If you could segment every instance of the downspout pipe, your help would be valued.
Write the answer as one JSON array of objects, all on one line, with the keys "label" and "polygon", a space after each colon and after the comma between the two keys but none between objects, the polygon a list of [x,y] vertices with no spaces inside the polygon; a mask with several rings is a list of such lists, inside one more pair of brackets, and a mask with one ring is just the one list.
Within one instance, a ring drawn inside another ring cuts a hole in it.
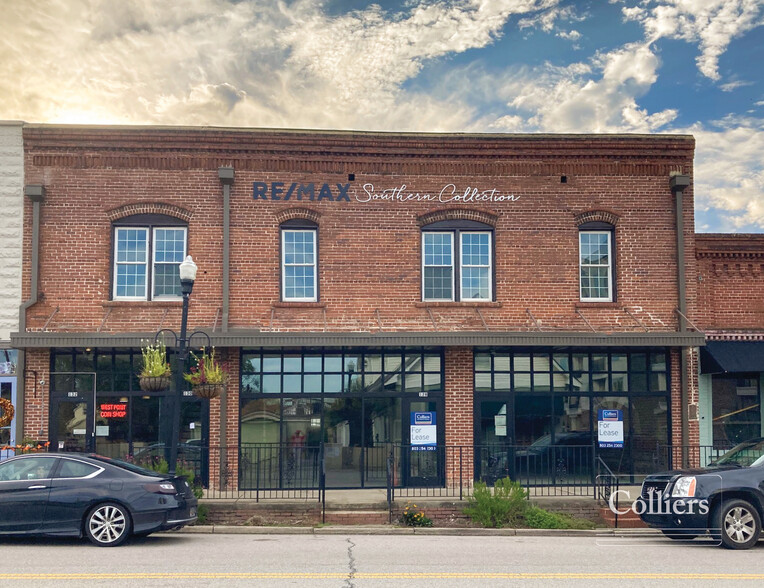
[{"label": "downspout pipe", "polygon": [[[19,333],[26,332],[26,314],[28,309],[39,301],[39,263],[41,206],[45,197],[45,188],[41,185],[27,185],[24,189],[24,194],[33,204],[33,214],[30,289],[30,297],[19,306]],[[26,374],[26,350],[20,350],[17,371],[20,383],[17,395],[16,418],[16,440],[24,438],[24,417]]]},{"label": "downspout pipe", "polygon": [[[218,171],[219,179],[223,187],[223,264],[222,287],[222,315],[221,328],[223,333],[228,332],[229,316],[230,282],[230,190],[234,180],[234,167],[220,167]],[[227,470],[227,390],[220,395],[220,429],[219,438],[220,454],[219,459],[220,487],[223,487],[224,474]]]},{"label": "downspout pipe", "polygon": [[221,328],[224,333],[228,332],[229,314],[230,280],[230,189],[234,181],[234,169],[231,167],[219,167],[218,172],[220,181],[223,186],[223,262],[222,305],[222,315]]},{"label": "downspout pipe", "polygon": [[[681,174],[674,174],[669,179],[670,188],[675,197],[676,213],[678,302],[678,309],[680,313],[678,319],[680,332],[684,333],[687,329],[687,303],[686,299],[685,250],[683,193],[686,188],[690,186],[690,176]],[[688,348],[683,346],[680,350],[681,419],[682,467],[688,467],[689,421],[688,356]]]}]

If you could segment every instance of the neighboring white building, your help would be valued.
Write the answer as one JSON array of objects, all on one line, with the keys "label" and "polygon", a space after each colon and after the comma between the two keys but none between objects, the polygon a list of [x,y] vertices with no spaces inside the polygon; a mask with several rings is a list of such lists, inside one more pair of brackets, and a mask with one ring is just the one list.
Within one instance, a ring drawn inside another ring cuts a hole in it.
[{"label": "neighboring white building", "polygon": [[[10,347],[10,332],[19,330],[19,309],[21,302],[22,258],[23,234],[23,183],[24,175],[22,121],[0,121],[0,209],[2,216],[0,223],[0,396],[18,407],[16,395],[17,387],[17,372],[18,352]],[[16,442],[15,427],[17,419],[8,426],[0,428],[0,448]],[[0,449],[0,458],[7,452]],[[0,418],[4,415],[0,407]]]}]

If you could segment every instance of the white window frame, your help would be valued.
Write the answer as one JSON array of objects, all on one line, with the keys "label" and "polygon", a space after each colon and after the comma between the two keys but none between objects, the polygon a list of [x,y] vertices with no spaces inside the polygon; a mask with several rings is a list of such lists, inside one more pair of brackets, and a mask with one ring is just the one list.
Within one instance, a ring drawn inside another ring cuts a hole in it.
[{"label": "white window frame", "polygon": [[[113,300],[128,301],[169,300],[178,300],[182,298],[180,295],[174,296],[169,295],[153,296],[153,288],[155,281],[155,268],[156,264],[155,255],[156,231],[161,229],[174,230],[182,230],[184,234],[184,250],[182,260],[186,258],[188,246],[188,227],[179,225],[134,225],[114,226],[113,239],[113,264],[112,273],[113,279],[112,296]],[[131,230],[145,230],[147,237],[146,262],[119,262],[117,252],[120,231],[128,231]],[[146,269],[146,282],[142,296],[118,296],[118,269],[119,265],[143,265]]]},{"label": "white window frame", "polygon": [[[579,267],[579,294],[581,302],[613,302],[613,278],[612,274],[613,252],[613,232],[608,230],[579,230],[579,237],[578,261]],[[582,256],[582,234],[595,235],[606,235],[608,248],[608,262],[606,267],[604,264],[584,264]],[[582,271],[584,267],[593,268],[598,268],[607,267],[608,293],[607,297],[584,297],[583,292],[583,278]]]},{"label": "white window frame", "polygon": [[[285,302],[316,302],[318,299],[318,270],[317,266],[318,256],[318,245],[317,241],[318,231],[314,228],[293,228],[285,227],[281,229],[281,300]],[[313,293],[313,297],[286,297],[286,268],[288,264],[291,267],[312,267],[314,276]],[[287,264],[285,259],[286,253],[286,240],[285,238],[287,233],[312,233],[313,257],[313,264],[301,263],[295,263]]]},{"label": "white window frame", "polygon": [[[446,231],[422,231],[421,236],[421,277],[422,301],[427,302],[447,302],[456,300],[456,261],[454,249],[455,245],[455,231],[448,230]],[[425,264],[425,239],[426,235],[449,235],[451,242],[451,298],[425,298],[425,267],[450,267],[442,265],[434,266],[429,266]]]},{"label": "white window frame", "polygon": [[[182,230],[184,234],[183,247],[183,253],[181,256],[181,261],[176,265],[180,265],[187,255],[188,239],[187,227],[179,226],[157,226],[152,228],[152,241],[150,242],[151,266],[151,281],[150,285],[152,294],[152,300],[175,300],[182,299],[182,295],[164,295],[154,296],[153,292],[155,287],[156,267],[159,263],[156,259],[156,235],[158,230]],[[166,262],[160,262],[164,265],[170,265]]]},{"label": "white window frame", "polygon": [[[484,302],[491,301],[493,297],[493,263],[492,234],[490,231],[459,231],[459,276],[460,280],[459,291],[459,300],[464,301]],[[465,265],[463,262],[463,237],[468,234],[483,234],[488,236],[488,265]],[[488,295],[484,298],[473,298],[465,299],[463,295],[463,279],[464,275],[463,270],[465,267],[474,268],[488,268]]]}]

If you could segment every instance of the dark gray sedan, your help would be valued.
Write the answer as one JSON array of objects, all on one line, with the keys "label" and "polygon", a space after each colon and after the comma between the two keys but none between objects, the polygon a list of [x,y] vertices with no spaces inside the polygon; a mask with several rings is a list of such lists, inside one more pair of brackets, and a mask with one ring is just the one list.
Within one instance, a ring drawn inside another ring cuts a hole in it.
[{"label": "dark gray sedan", "polygon": [[144,536],[156,531],[180,528],[197,520],[197,501],[186,479],[157,473],[128,463],[92,454],[51,453],[23,455],[0,462],[0,535],[36,534],[86,537],[94,544],[100,546],[116,546],[125,542],[131,535]]}]

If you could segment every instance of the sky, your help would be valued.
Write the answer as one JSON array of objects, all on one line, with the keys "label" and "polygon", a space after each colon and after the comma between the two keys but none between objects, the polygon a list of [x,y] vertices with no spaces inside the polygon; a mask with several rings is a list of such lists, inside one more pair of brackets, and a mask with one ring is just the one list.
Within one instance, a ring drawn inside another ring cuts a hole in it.
[{"label": "sky", "polygon": [[764,0],[399,0],[376,2],[343,0],[0,0],[0,119],[44,123],[193,125],[443,132],[550,133],[691,133],[697,140],[694,181],[697,231],[764,233]]}]

